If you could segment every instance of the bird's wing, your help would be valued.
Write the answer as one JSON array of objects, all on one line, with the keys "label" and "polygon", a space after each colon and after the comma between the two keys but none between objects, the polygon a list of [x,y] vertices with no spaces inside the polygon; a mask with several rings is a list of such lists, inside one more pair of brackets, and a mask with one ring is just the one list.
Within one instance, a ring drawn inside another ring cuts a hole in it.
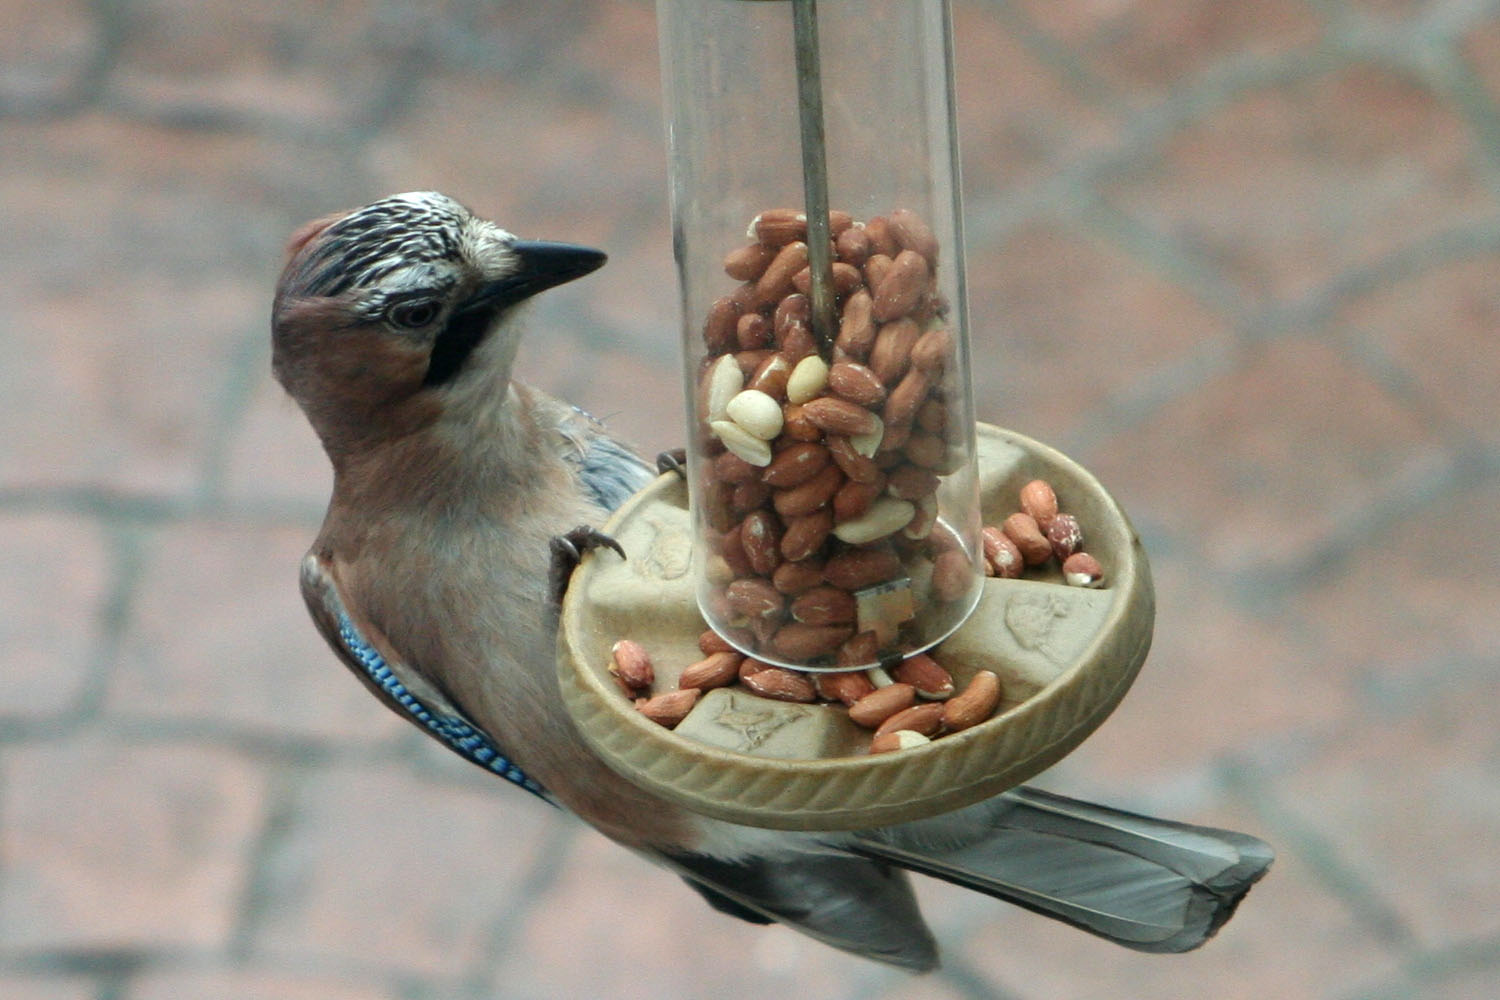
[{"label": "bird's wing", "polygon": [[804,854],[779,854],[774,857],[749,856],[728,861],[700,854],[663,854],[664,861],[672,867],[718,911],[756,923],[781,922],[834,947],[916,972],[929,971],[938,964],[937,945],[921,914],[906,873],[887,863],[841,854],[821,851]]},{"label": "bird's wing", "polygon": [[599,508],[612,513],[634,494],[648,485],[656,477],[656,470],[627,445],[607,433],[602,422],[577,407],[570,407],[561,416],[561,432],[571,445],[568,457],[575,465],[583,493]]},{"label": "bird's wing", "polygon": [[312,617],[323,637],[355,675],[393,711],[421,728],[461,756],[556,805],[550,793],[507,758],[485,731],[462,713],[448,698],[400,657],[380,630],[362,618],[345,598],[339,582],[336,561],[331,557],[314,552],[305,557],[301,569],[301,590]]}]

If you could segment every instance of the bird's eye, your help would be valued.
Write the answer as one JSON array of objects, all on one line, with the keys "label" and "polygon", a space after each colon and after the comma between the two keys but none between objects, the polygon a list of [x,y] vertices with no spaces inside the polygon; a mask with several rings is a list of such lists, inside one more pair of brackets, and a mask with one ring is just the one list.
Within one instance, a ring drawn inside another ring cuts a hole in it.
[{"label": "bird's eye", "polygon": [[386,317],[395,326],[408,329],[417,329],[426,326],[438,317],[441,310],[440,304],[434,299],[417,299],[398,303],[387,309]]}]

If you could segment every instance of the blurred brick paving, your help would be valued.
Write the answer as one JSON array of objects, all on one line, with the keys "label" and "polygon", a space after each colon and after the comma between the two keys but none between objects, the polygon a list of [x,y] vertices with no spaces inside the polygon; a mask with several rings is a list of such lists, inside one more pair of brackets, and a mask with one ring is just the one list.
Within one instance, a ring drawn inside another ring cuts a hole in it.
[{"label": "blurred brick paving", "polygon": [[397,190],[436,186],[524,234],[600,244],[613,256],[603,273],[541,299],[520,365],[526,377],[601,414],[651,452],[681,439],[678,352],[652,8],[639,0],[570,0],[543,4],[129,0],[0,0],[0,941],[0,995],[13,1000],[428,1000],[555,997],[1112,998],[1473,998],[1494,996],[1500,972],[1500,561],[1500,2],[1373,0],[955,0],[972,313],[982,416],[1056,444],[1097,471],[1144,534],[1160,591],[1156,645],[1140,681],[1113,719],[1042,782],[1064,792],[1263,834],[1281,859],[1220,938],[1187,957],[1143,957],[935,884],[921,889],[948,956],[943,972],[918,980],[711,913],[673,879],[426,743],[379,708],[327,653],[300,609],[294,567],[318,524],[330,477],[310,431],[268,377],[267,311],[282,241],[304,219]]}]

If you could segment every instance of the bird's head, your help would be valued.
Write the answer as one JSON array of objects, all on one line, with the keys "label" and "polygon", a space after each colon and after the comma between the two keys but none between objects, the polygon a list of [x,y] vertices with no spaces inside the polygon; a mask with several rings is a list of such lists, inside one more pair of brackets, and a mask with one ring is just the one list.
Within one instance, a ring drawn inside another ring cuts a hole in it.
[{"label": "bird's head", "polygon": [[539,292],[591,272],[604,263],[603,252],[579,246],[521,240],[436,191],[393,195],[351,212],[319,219],[302,227],[292,239],[273,305],[273,369],[278,379],[302,407],[330,449],[355,429],[394,431],[441,411],[447,394],[474,379],[507,381],[519,335],[505,323],[513,308]]}]

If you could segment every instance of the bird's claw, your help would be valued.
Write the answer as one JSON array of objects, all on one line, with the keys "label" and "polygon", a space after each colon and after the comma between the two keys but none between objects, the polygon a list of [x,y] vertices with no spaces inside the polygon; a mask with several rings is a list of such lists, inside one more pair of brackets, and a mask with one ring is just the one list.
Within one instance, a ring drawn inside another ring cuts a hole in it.
[{"label": "bird's claw", "polygon": [[685,480],[687,476],[686,465],[687,459],[685,447],[659,453],[656,459],[657,474],[665,474],[669,472],[674,472]]},{"label": "bird's claw", "polygon": [[549,574],[550,593],[555,604],[560,604],[566,592],[573,570],[577,567],[585,553],[596,548],[610,548],[622,558],[627,558],[624,549],[615,539],[585,524],[564,534],[553,537],[550,541],[551,560]]}]

